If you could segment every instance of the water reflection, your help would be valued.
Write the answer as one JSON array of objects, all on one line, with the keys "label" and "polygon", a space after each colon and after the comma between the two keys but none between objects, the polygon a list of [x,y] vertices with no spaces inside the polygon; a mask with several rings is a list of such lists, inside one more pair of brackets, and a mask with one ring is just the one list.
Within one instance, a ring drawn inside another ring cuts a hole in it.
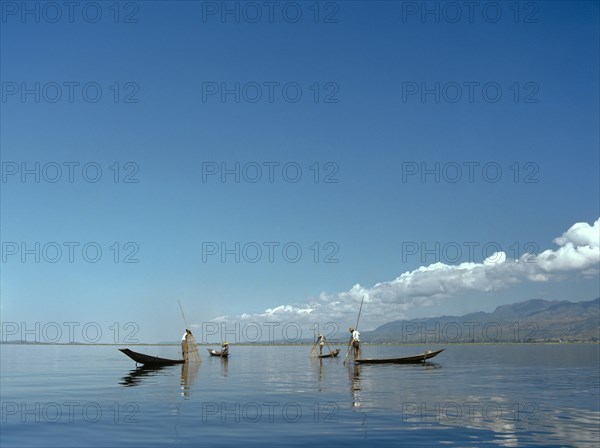
[{"label": "water reflection", "polygon": [[434,362],[429,362],[425,361],[427,362],[420,363],[420,365],[424,366],[426,371],[427,370],[440,369],[442,368],[442,364]]},{"label": "water reflection", "polygon": [[[431,430],[454,427],[460,434],[473,431],[471,437],[488,441],[497,446],[512,448],[520,446],[564,446],[564,441],[570,441],[569,446],[597,447],[600,422],[600,413],[596,410],[572,409],[565,406],[565,397],[572,397],[577,388],[565,387],[563,391],[557,386],[563,373],[555,372],[552,378],[538,374],[540,370],[534,367],[528,371],[485,367],[476,373],[457,364],[427,362],[416,365],[356,365],[348,367],[348,382],[350,389],[351,405],[361,418],[365,434],[367,420],[371,431],[373,422],[386,422],[417,430],[427,428]],[[563,398],[560,405],[552,407],[552,401]],[[514,384],[524,382],[526,387]],[[546,383],[553,385],[549,391]],[[451,437],[444,441],[451,444]]]},{"label": "water reflection", "polygon": [[180,381],[182,392],[182,396],[186,398],[190,397],[190,391],[192,387],[196,380],[200,364],[199,362],[187,362],[181,365],[181,381]]},{"label": "water reflection", "polygon": [[360,393],[361,389],[360,384],[360,365],[351,363],[348,366],[348,371],[349,375],[351,392],[352,400],[352,407],[361,407]]},{"label": "water reflection", "polygon": [[324,378],[323,358],[316,358],[318,359],[319,367],[319,390],[322,391],[323,389],[322,387],[325,376]]},{"label": "water reflection", "polygon": [[223,358],[221,358],[221,373],[223,377],[227,377],[228,375],[228,367],[229,369],[228,362],[229,358],[227,357]]},{"label": "water reflection", "polygon": [[[364,365],[351,363],[347,364],[352,403],[352,407],[360,407],[363,403],[361,399],[361,388],[374,385],[370,384],[374,378],[380,378],[378,374],[383,369],[409,369],[406,371],[414,371],[414,369],[431,370],[441,369],[442,365],[438,363],[428,362],[424,362],[416,364],[408,364]],[[371,381],[367,380],[366,384],[361,385],[361,369],[365,369],[363,373],[367,372],[371,375],[368,375]],[[376,387],[381,386],[378,380]],[[370,397],[368,401],[372,401],[374,397]],[[391,397],[387,397],[388,401]]]},{"label": "water reflection", "polygon": [[[229,356],[222,357],[220,356],[211,355],[209,358],[211,363],[220,363],[221,365],[221,374],[223,377],[227,377],[229,372],[229,367],[228,363],[229,359]],[[208,349],[209,353],[214,351],[215,350]]]},{"label": "water reflection", "polygon": [[[53,403],[59,391],[63,401],[131,404],[139,405],[135,435],[131,435],[131,425],[112,424],[115,410],[107,408],[102,425],[91,425],[86,421],[72,425],[74,431],[91,440],[102,440],[104,445],[118,445],[134,436],[139,446],[191,446],[201,440],[208,446],[234,446],[244,439],[257,446],[276,445],[284,435],[298,445],[389,446],[399,445],[427,448],[434,445],[505,447],[571,446],[597,448],[600,435],[600,379],[598,371],[600,345],[522,345],[482,346],[466,344],[452,347],[452,356],[439,357],[438,362],[424,365],[343,365],[343,353],[338,359],[308,360],[306,347],[239,347],[230,367],[221,358],[203,362],[204,375],[194,366],[141,367],[136,369],[110,347],[19,347],[7,345],[0,349],[3,399],[43,404],[36,418],[44,419],[44,403]],[[56,423],[36,424],[36,433],[25,428],[17,410],[0,429],[7,446],[66,446],[73,441],[55,429]],[[405,355],[401,351],[417,352],[412,348],[369,347],[370,355],[382,357]],[[286,403],[290,412],[298,405],[304,414],[297,422],[288,422],[294,414],[281,412]],[[278,403],[274,420],[263,403]],[[261,419],[255,420],[254,403],[263,411]],[[119,407],[121,417],[126,418],[129,408]],[[32,403],[25,410],[35,409]]]},{"label": "water reflection", "polygon": [[[119,383],[125,387],[139,386],[148,378],[166,374],[177,366],[170,365],[143,365],[131,370],[127,375],[123,377]],[[187,362],[181,365],[181,376],[180,383],[183,397],[189,397],[191,388],[195,382],[198,374],[200,363],[192,362]]]},{"label": "water reflection", "polygon": [[[327,378],[325,373],[327,369],[331,369],[336,368],[333,366],[339,364],[335,357],[321,358],[315,357],[311,357],[310,360],[313,367],[313,371],[316,371],[318,367],[318,391],[323,392],[327,390],[325,385],[327,384],[326,380]],[[328,367],[325,367],[326,363]]]},{"label": "water reflection", "polygon": [[158,372],[170,366],[158,365],[154,366],[148,365],[141,365],[130,371],[128,375],[124,376],[119,383],[120,384],[126,387],[135,386],[139,385],[141,381],[144,377],[156,376]]}]

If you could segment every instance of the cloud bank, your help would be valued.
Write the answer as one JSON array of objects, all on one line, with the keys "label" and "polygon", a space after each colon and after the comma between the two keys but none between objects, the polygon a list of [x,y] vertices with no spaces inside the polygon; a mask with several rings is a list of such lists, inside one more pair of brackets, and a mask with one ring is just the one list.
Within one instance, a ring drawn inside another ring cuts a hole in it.
[{"label": "cloud bank", "polygon": [[410,310],[418,307],[431,306],[448,297],[470,291],[489,292],[499,290],[524,281],[545,282],[560,278],[571,271],[587,276],[597,276],[600,263],[600,218],[591,225],[584,222],[577,223],[552,241],[559,247],[554,250],[549,249],[539,254],[524,253],[519,259],[508,260],[505,252],[496,252],[481,263],[468,262],[452,265],[439,262],[403,273],[393,280],[376,284],[370,288],[357,284],[347,291],[335,293],[321,293],[319,297],[305,303],[280,305],[266,310],[262,313],[220,317],[218,321],[257,322],[271,321],[308,323],[315,322],[351,322],[355,319],[362,296],[368,306],[368,321],[381,323],[408,317]]}]

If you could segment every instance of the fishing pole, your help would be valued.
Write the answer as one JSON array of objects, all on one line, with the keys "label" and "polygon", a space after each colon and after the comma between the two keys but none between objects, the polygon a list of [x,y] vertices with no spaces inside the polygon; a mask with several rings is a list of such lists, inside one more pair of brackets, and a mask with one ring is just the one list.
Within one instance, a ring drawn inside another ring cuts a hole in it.
[{"label": "fishing pole", "polygon": [[185,325],[186,329],[189,329],[189,327],[187,323],[186,317],[185,317],[184,313],[180,300],[178,299],[179,306],[181,311],[182,315]]},{"label": "fishing pole", "polygon": [[326,343],[330,353],[332,353],[331,347],[330,346],[328,342],[327,341],[326,339],[325,342]]},{"label": "fishing pole", "polygon": [[[361,303],[358,316],[356,325],[354,328],[357,332],[358,328],[358,324],[360,319],[362,308],[363,303],[364,299],[364,295],[363,294],[361,301]],[[345,365],[347,359],[350,352],[352,339],[352,335],[351,334],[350,340],[348,344],[348,348],[346,356],[343,363]]]}]

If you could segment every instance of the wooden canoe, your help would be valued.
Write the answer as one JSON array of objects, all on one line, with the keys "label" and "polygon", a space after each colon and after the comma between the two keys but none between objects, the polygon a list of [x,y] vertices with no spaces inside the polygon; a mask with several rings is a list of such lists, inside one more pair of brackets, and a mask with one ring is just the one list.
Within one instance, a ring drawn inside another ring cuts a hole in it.
[{"label": "wooden canoe", "polygon": [[176,359],[178,360],[157,357],[144,354],[133,351],[129,349],[118,349],[123,353],[132,359],[137,363],[145,365],[168,365],[182,364],[186,361],[182,359]]},{"label": "wooden canoe", "polygon": [[336,357],[339,355],[340,351],[340,349],[336,349],[331,352],[327,354],[319,355],[318,358],[330,358]]},{"label": "wooden canoe", "polygon": [[228,353],[224,354],[221,354],[223,353],[212,349],[207,349],[211,356],[222,357],[222,358],[226,358],[228,357]]},{"label": "wooden canoe", "polygon": [[360,359],[355,360],[355,363],[362,364],[382,364],[387,363],[406,364],[410,364],[423,363],[427,360],[436,356],[445,349],[440,350],[427,352],[419,355],[397,358],[392,358],[374,359],[370,358]]}]

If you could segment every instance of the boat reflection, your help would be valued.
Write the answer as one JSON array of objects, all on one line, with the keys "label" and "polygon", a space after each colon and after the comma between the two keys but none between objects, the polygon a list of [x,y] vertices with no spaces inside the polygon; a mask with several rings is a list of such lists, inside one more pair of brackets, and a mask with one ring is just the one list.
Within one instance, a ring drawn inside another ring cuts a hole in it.
[{"label": "boat reflection", "polygon": [[[228,376],[228,365],[229,357],[227,356],[223,357],[219,356],[216,356],[212,355],[214,356],[209,356],[209,361],[207,362],[216,363],[221,363],[221,374],[224,378]],[[211,351],[209,348],[209,352]]]},{"label": "boat reflection", "polygon": [[322,391],[323,389],[324,373],[323,363],[323,359],[321,358],[316,358],[318,359],[319,367],[319,391]]},{"label": "boat reflection", "polygon": [[140,384],[141,380],[145,377],[155,376],[162,370],[173,366],[161,365],[141,365],[130,371],[128,375],[124,376],[119,383],[120,384],[126,387],[136,386]]},{"label": "boat reflection", "polygon": [[224,357],[226,358],[221,358],[221,373],[223,377],[227,377],[228,375],[228,357]]},{"label": "boat reflection", "polygon": [[325,370],[324,366],[329,364],[333,365],[338,363],[335,357],[317,358],[319,357],[311,357],[310,360],[314,372],[316,373],[318,367],[318,389],[320,393],[326,390],[325,385]]},{"label": "boat reflection", "polygon": [[[360,407],[362,403],[361,398],[361,369],[366,369],[365,372],[375,372],[379,371],[383,368],[382,365],[358,364],[351,362],[348,365],[348,370],[349,380],[352,402],[352,407]],[[438,363],[428,362],[422,362],[417,364],[388,364],[386,368],[405,369],[425,368],[423,370],[432,370],[441,369],[442,365]],[[368,377],[372,377],[372,375],[367,375]]]},{"label": "boat reflection", "polygon": [[[119,383],[120,384],[125,387],[129,387],[138,386],[143,383],[145,379],[158,376],[168,376],[167,372],[171,372],[177,366],[161,365],[143,365],[131,370],[127,375],[123,377]],[[198,374],[200,363],[194,362],[188,362],[181,365],[181,371],[180,384],[182,392],[182,396],[189,397],[191,388],[195,382]]]}]

